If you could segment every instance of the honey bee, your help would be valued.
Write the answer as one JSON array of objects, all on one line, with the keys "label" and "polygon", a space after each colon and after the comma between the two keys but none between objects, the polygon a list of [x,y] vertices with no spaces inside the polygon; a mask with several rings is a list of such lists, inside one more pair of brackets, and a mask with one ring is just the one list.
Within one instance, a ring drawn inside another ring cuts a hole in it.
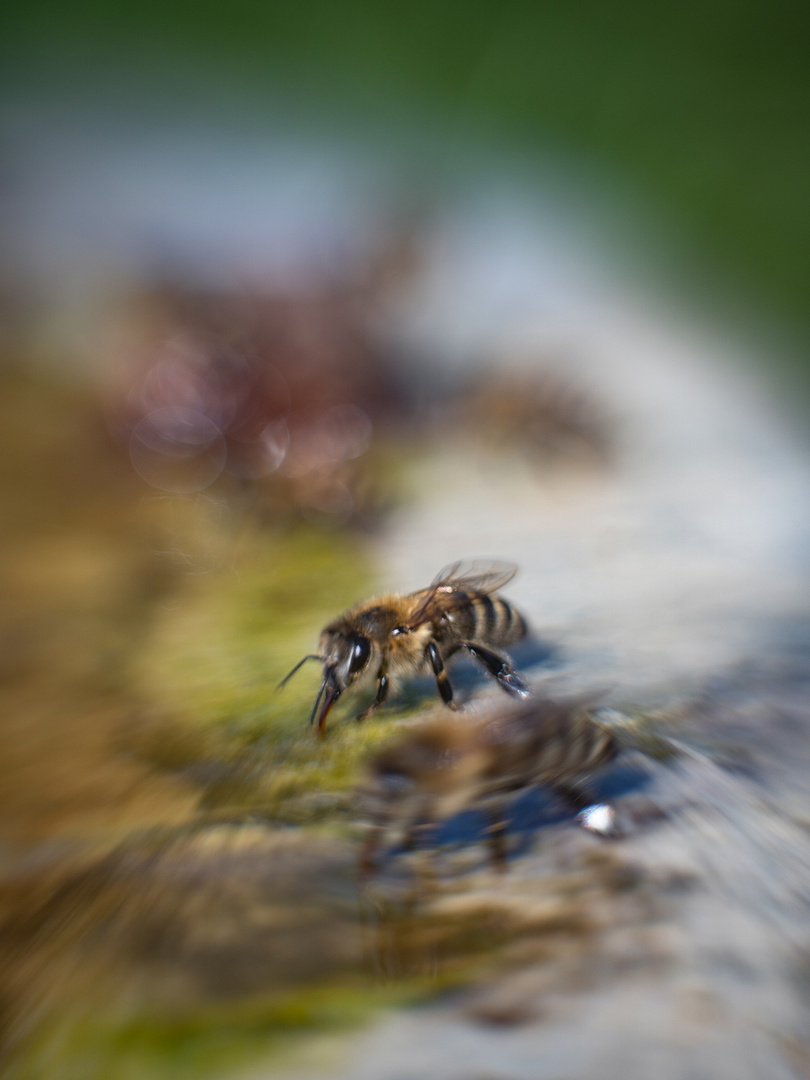
[{"label": "honey bee", "polygon": [[509,694],[520,697],[528,694],[528,686],[512,668],[510,659],[500,650],[527,635],[526,621],[509,602],[493,594],[515,576],[516,566],[498,563],[483,569],[477,564],[458,562],[442,570],[428,587],[409,594],[388,594],[369,599],[343,613],[322,630],[319,653],[305,656],[280,683],[282,687],[308,659],[318,659],[323,665],[323,679],[311,713],[310,723],[317,721],[318,734],[323,734],[327,714],[344,691],[353,684],[376,679],[376,697],[356,718],[362,721],[385,702],[394,683],[402,676],[432,671],[440,697],[446,706],[454,710],[453,691],[444,664],[456,653],[466,650]]},{"label": "honey bee", "polygon": [[437,714],[407,730],[401,737],[382,749],[371,762],[368,783],[359,791],[360,801],[372,824],[361,858],[361,869],[366,872],[374,867],[374,856],[393,826],[401,826],[407,847],[413,846],[414,832],[421,827],[433,825],[471,807],[484,809],[489,819],[488,835],[493,866],[503,870],[506,859],[505,837],[509,822],[504,814],[515,791],[539,784],[546,786],[578,812],[582,825],[607,835],[616,834],[613,808],[593,804],[588,792],[589,778],[614,760],[621,747],[613,734],[594,719],[591,707],[583,700],[556,702],[534,696],[523,701],[486,710],[479,718],[462,723],[455,718]]}]

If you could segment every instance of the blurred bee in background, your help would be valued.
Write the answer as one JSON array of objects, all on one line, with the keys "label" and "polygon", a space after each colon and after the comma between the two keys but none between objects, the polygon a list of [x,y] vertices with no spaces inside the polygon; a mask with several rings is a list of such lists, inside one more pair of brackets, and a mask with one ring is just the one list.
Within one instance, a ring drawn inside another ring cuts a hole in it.
[{"label": "blurred bee in background", "polygon": [[612,426],[599,401],[569,373],[552,368],[547,368],[527,373],[515,373],[499,370],[481,375],[460,395],[458,408],[462,428],[473,433],[477,441],[484,440],[507,449],[517,448],[528,456],[547,465],[568,463],[595,466],[609,464],[615,450]]},{"label": "blurred bee in background", "polygon": [[606,835],[616,835],[615,816],[611,807],[593,804],[587,790],[590,778],[614,759],[621,749],[614,735],[594,719],[589,703],[581,700],[558,702],[533,697],[511,705],[489,706],[480,718],[462,721],[446,715],[435,715],[413,727],[374,756],[366,785],[358,792],[360,806],[372,823],[361,857],[361,871],[373,870],[376,853],[394,828],[402,832],[406,847],[413,847],[415,830],[446,820],[467,808],[483,808],[489,819],[488,833],[492,863],[497,870],[506,868],[507,805],[516,791],[539,784],[547,786],[577,812],[582,825]]},{"label": "blurred bee in background", "polygon": [[510,695],[525,696],[529,688],[501,650],[525,637],[528,628],[522,616],[509,602],[493,594],[515,576],[516,566],[497,563],[484,569],[474,563],[458,562],[442,570],[428,587],[406,595],[390,594],[371,598],[347,611],[324,628],[320,640],[320,652],[303,658],[281,683],[282,687],[308,659],[318,659],[323,665],[323,678],[309,722],[317,722],[318,733],[323,734],[326,718],[333,705],[350,685],[376,678],[376,695],[370,706],[356,718],[363,720],[386,701],[394,682],[401,676],[432,671],[441,700],[450,708],[455,708],[452,689],[444,664],[457,653],[465,649]]}]

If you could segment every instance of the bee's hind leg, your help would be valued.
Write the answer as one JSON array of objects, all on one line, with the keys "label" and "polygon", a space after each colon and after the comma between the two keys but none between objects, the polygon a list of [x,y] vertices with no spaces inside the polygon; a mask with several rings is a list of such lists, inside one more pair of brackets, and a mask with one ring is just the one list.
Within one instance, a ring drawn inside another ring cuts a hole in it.
[{"label": "bee's hind leg", "polygon": [[504,656],[476,643],[468,642],[461,642],[462,646],[467,649],[470,653],[497,681],[504,690],[514,696],[523,697],[529,695],[529,687],[518,673],[513,670],[508,659]]},{"label": "bee's hind leg", "polygon": [[453,702],[453,689],[446,672],[439,649],[435,642],[431,641],[427,648],[427,653],[436,682],[438,691],[444,704],[449,708],[455,710],[456,706]]}]

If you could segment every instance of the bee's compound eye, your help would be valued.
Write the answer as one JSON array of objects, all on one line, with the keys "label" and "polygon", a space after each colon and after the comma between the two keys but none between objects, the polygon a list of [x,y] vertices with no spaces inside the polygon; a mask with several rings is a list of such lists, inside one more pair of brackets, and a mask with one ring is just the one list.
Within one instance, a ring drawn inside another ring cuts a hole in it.
[{"label": "bee's compound eye", "polygon": [[369,659],[371,648],[369,640],[361,635],[354,638],[349,667],[350,674],[356,674],[361,671]]}]

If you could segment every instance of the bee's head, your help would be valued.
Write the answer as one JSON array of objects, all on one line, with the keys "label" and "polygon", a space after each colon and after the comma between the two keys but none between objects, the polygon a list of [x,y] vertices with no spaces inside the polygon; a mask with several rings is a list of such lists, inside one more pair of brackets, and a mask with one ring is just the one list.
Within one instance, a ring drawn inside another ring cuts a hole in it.
[{"label": "bee's head", "polygon": [[361,634],[353,632],[334,631],[325,633],[322,643],[321,652],[324,658],[324,672],[331,684],[341,692],[353,683],[365,670],[371,657],[372,647],[369,638]]},{"label": "bee's head", "polygon": [[336,629],[328,629],[324,634],[321,641],[321,654],[323,661],[324,678],[310,718],[311,723],[315,722],[316,714],[318,730],[322,733],[327,715],[344,690],[352,684],[366,669],[371,658],[372,648],[370,639],[362,634]]}]

